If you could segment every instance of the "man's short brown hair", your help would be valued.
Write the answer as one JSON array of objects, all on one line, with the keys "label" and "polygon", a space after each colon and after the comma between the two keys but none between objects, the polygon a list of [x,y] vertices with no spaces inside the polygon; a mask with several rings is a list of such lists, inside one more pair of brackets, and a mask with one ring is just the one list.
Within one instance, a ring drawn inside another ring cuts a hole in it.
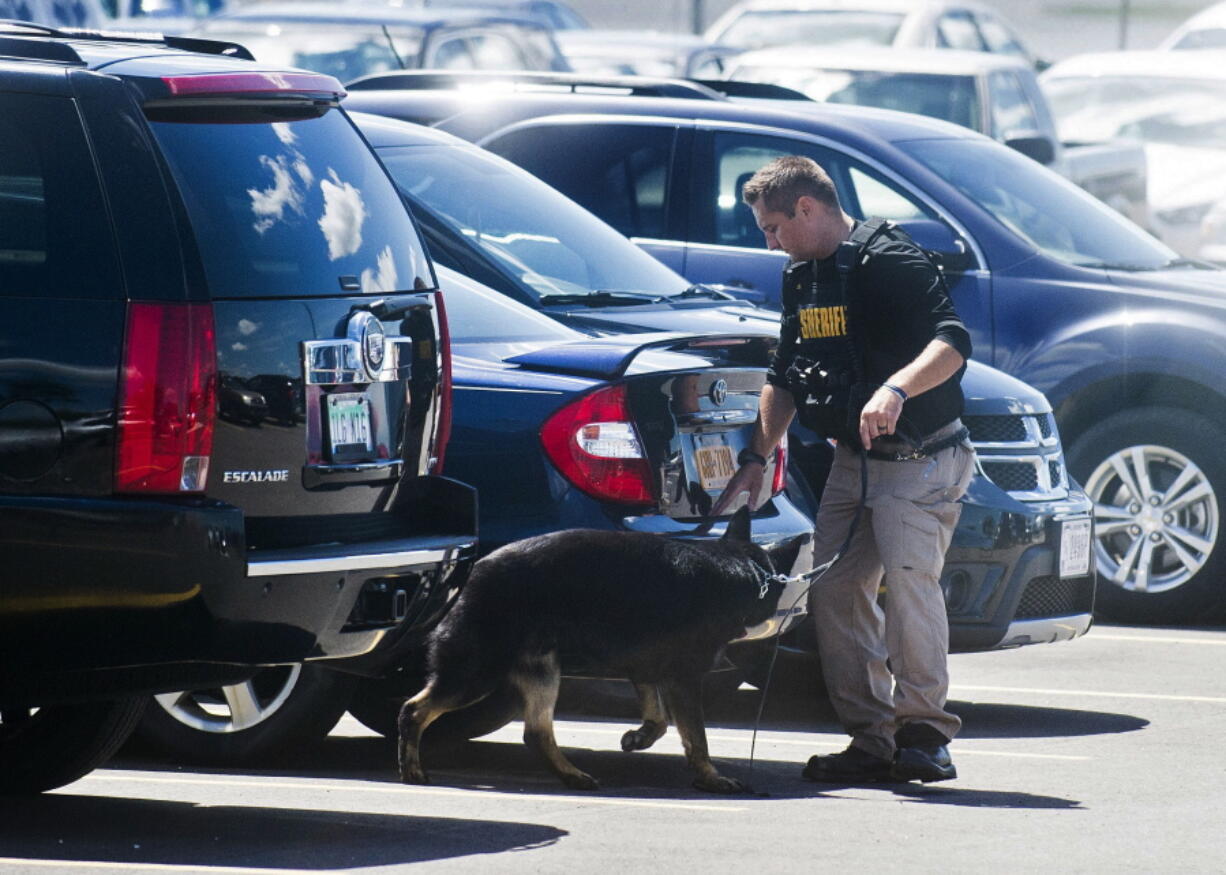
[{"label": "man's short brown hair", "polygon": [[793,217],[798,199],[803,196],[810,196],[834,211],[842,211],[832,179],[818,163],[808,157],[792,155],[776,158],[758,170],[742,188],[742,198],[747,205],[752,206],[761,200],[769,212],[784,212],[789,218]]}]

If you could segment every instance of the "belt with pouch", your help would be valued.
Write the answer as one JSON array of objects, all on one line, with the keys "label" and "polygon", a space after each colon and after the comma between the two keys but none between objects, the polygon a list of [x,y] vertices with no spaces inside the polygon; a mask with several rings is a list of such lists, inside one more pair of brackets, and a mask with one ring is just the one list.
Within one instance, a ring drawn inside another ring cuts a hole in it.
[{"label": "belt with pouch", "polygon": [[913,461],[926,459],[943,450],[962,443],[969,437],[969,429],[963,426],[949,434],[926,442],[917,447],[912,445],[910,449],[894,451],[874,449],[870,449],[866,452],[869,458],[890,461]]}]

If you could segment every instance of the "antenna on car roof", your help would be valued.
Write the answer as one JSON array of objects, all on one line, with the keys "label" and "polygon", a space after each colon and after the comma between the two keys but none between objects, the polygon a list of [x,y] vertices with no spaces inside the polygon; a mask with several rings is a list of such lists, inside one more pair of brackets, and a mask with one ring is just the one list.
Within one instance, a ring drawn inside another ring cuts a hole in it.
[{"label": "antenna on car roof", "polygon": [[386,23],[383,23],[381,28],[390,51],[395,58],[401,70],[407,69],[403,59],[397,50]]}]

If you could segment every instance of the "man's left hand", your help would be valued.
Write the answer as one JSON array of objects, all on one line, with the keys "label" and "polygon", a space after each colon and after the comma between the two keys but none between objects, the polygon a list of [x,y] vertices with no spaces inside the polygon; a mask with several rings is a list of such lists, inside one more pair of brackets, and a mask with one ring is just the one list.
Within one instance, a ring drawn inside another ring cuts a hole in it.
[{"label": "man's left hand", "polygon": [[861,442],[865,448],[870,447],[874,439],[894,433],[903,405],[902,399],[894,392],[882,386],[877,389],[862,409],[859,426]]}]

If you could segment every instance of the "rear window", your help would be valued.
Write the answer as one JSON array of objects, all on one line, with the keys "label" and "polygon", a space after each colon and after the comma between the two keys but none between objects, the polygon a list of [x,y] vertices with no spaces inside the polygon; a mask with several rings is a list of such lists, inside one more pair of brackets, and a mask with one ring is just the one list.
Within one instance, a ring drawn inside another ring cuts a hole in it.
[{"label": "rear window", "polygon": [[149,116],[190,217],[213,298],[245,297],[328,296],[433,288],[434,284],[424,247],[401,199],[379,163],[342,113],[335,109],[223,108],[157,110]]},{"label": "rear window", "polygon": [[0,296],[74,298],[120,297],[121,291],[112,233],[89,150],[74,104],[67,98],[34,95],[0,95]]}]

